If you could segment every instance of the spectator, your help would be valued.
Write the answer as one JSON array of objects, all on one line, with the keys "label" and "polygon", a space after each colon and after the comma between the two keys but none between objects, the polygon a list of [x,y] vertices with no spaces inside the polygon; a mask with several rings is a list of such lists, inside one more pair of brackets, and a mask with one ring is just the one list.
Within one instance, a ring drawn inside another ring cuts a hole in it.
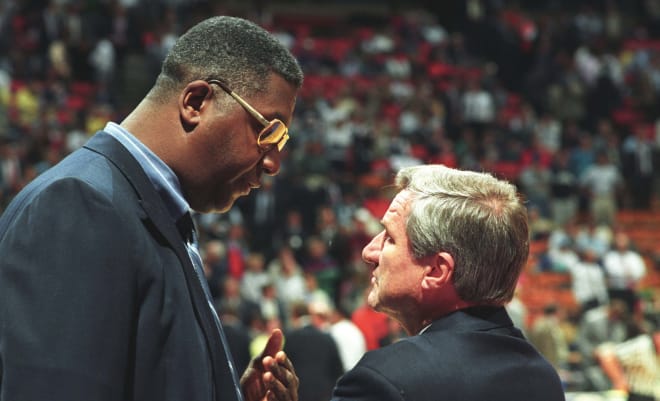
[{"label": "spectator", "polygon": [[623,172],[627,178],[628,186],[631,192],[631,205],[633,209],[647,210],[651,207],[651,203],[654,192],[654,158],[656,152],[650,139],[649,139],[643,126],[635,128],[634,132],[625,139],[622,146]]},{"label": "spectator", "polygon": [[552,271],[562,273],[568,273],[575,264],[579,262],[579,255],[576,249],[574,241],[570,237],[565,237],[558,240],[556,244],[549,248],[548,255],[552,267]]},{"label": "spectator", "polygon": [[221,295],[219,292],[223,281],[227,274],[226,255],[226,249],[224,244],[221,240],[213,239],[204,243],[202,254],[204,265],[204,270],[211,294],[212,298],[217,298]]},{"label": "spectator", "polygon": [[302,263],[302,267],[304,272],[313,274],[316,278],[319,288],[325,292],[333,301],[336,292],[340,274],[339,267],[334,259],[328,252],[328,246],[319,236],[312,236],[308,238],[306,246],[307,253]]},{"label": "spectator", "polygon": [[658,347],[658,339],[660,334],[656,333],[643,333],[620,343],[607,342],[597,348],[596,353],[601,367],[612,383],[612,387],[617,390],[623,391],[628,394],[627,401],[653,401],[660,398],[660,357],[660,351]]},{"label": "spectator", "polygon": [[593,308],[607,304],[609,300],[605,273],[601,265],[598,263],[599,259],[597,252],[592,249],[588,248],[581,251],[578,261],[569,266],[569,271],[571,275],[571,280],[573,295],[580,309],[580,315]]},{"label": "spectator", "polygon": [[562,318],[560,315],[562,312],[555,304],[551,304],[544,307],[542,316],[538,317],[534,322],[531,328],[529,336],[530,341],[552,365],[558,372],[564,371],[567,367],[569,355],[569,345],[564,334],[561,322]]},{"label": "spectator", "polygon": [[609,390],[611,386],[597,358],[596,350],[601,344],[610,342],[615,343],[621,343],[639,334],[632,321],[632,313],[624,302],[618,299],[611,299],[609,303],[587,311],[579,321],[577,335],[575,341],[576,348],[581,358],[581,369],[584,373],[586,378],[586,391],[604,391]]},{"label": "spectator", "polygon": [[299,302],[304,300],[307,292],[305,280],[301,267],[296,259],[292,249],[288,246],[284,246],[279,249],[277,256],[269,262],[267,270],[270,276],[270,281],[273,283],[280,298],[284,303],[287,309],[295,302]]},{"label": "spectator", "polygon": [[468,82],[468,87],[462,98],[463,121],[475,129],[479,136],[484,128],[495,120],[497,110],[492,94],[484,88],[480,81],[476,78],[471,78]]},{"label": "spectator", "polygon": [[542,217],[547,218],[551,216],[550,212],[550,208],[552,177],[551,171],[547,167],[543,165],[540,159],[536,158],[531,161],[529,165],[523,168],[518,179],[522,190],[529,202],[530,206],[537,209]]},{"label": "spectator", "polygon": [[556,226],[559,227],[576,218],[578,210],[579,192],[580,188],[578,178],[570,168],[568,152],[563,149],[554,154],[553,163],[550,169],[550,206],[552,218]]},{"label": "spectator", "polygon": [[580,226],[574,236],[575,244],[578,251],[592,250],[596,254],[597,260],[600,261],[605,254],[610,248],[612,237],[612,226],[607,224],[597,224],[591,219],[587,219],[588,221]]},{"label": "spectator", "polygon": [[240,291],[243,298],[254,303],[258,304],[262,302],[262,290],[265,285],[270,283],[270,277],[265,268],[265,259],[262,253],[253,251],[246,256],[245,265],[245,271],[240,280],[241,282],[241,287]]},{"label": "spectator", "polygon": [[614,225],[616,221],[616,214],[619,209],[620,195],[623,185],[623,179],[616,165],[610,162],[605,152],[599,152],[596,156],[596,163],[590,167],[586,168],[579,178],[581,185],[585,190],[589,201],[591,217],[595,224]]},{"label": "spectator", "polygon": [[316,401],[329,399],[336,381],[343,372],[343,366],[337,346],[332,336],[313,325],[308,305],[303,303],[292,306],[292,328],[286,332],[287,341],[284,346],[285,351],[293,363],[300,379],[299,394],[299,401]]},{"label": "spectator", "polygon": [[625,302],[628,309],[632,311],[636,307],[637,297],[637,290],[639,282],[646,275],[646,264],[643,257],[635,250],[628,234],[623,231],[617,231],[614,236],[613,247],[604,255],[603,262],[608,282],[608,291],[612,299],[621,299]]},{"label": "spectator", "polygon": [[337,344],[341,359],[344,371],[348,371],[349,369],[353,368],[366,351],[366,342],[364,336],[360,330],[348,317],[346,313],[339,308],[328,305],[327,311],[322,310],[321,313],[327,313],[327,320],[329,324],[328,331]]},{"label": "spectator", "polygon": [[220,315],[226,313],[236,315],[245,327],[250,326],[250,322],[255,313],[259,311],[259,305],[242,297],[240,291],[240,281],[232,276],[227,276],[221,284],[220,297],[215,299],[214,306]]}]

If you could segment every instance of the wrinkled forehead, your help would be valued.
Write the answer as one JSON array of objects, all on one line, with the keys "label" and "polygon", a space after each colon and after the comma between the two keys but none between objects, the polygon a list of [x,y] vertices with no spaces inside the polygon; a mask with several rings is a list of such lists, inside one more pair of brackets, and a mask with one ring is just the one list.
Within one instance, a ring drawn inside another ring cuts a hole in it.
[{"label": "wrinkled forehead", "polygon": [[397,218],[401,219],[405,219],[408,215],[410,207],[410,202],[413,197],[413,193],[408,190],[403,190],[397,194],[392,201],[383,218],[384,221],[390,221]]}]

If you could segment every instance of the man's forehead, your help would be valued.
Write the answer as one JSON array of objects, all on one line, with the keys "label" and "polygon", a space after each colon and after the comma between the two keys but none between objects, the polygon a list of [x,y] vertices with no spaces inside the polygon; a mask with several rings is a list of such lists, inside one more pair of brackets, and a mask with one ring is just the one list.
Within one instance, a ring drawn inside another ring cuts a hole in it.
[{"label": "man's forehead", "polygon": [[407,190],[403,190],[395,196],[390,205],[384,216],[384,220],[390,219],[396,215],[403,217],[407,216],[407,212],[409,207],[409,202],[412,197],[413,193]]}]

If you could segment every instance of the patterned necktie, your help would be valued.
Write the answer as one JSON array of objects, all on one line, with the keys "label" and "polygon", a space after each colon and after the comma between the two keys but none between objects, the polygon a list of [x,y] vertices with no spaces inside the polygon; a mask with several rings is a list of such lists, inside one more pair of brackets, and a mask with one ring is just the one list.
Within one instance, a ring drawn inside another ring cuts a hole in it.
[{"label": "patterned necktie", "polygon": [[[205,293],[208,305],[212,312],[221,340],[223,349],[226,355],[227,365],[236,396],[237,401],[244,401],[241,390],[239,377],[235,367],[227,339],[218,316],[214,307],[208,283],[204,274],[202,257],[199,253],[197,235],[194,223],[191,214],[188,212],[177,221],[177,225],[185,240],[186,249],[190,258],[196,274]],[[219,389],[220,392],[226,389]]]}]

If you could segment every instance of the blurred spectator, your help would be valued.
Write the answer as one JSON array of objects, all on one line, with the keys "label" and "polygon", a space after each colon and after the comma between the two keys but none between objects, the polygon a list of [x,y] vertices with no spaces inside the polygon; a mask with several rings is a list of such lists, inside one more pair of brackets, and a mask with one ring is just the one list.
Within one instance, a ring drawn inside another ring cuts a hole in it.
[{"label": "blurred spectator", "polygon": [[344,372],[342,363],[337,346],[333,337],[313,325],[307,304],[302,303],[294,305],[291,312],[292,316],[292,328],[287,331],[284,350],[294,365],[300,381],[299,396],[299,401],[310,401],[329,400],[336,381]]},{"label": "blurred spectator", "polygon": [[623,173],[627,180],[628,186],[631,192],[631,205],[633,209],[639,209],[646,210],[650,209],[655,187],[654,184],[654,152],[653,145],[644,128],[641,126],[635,128],[634,132],[625,139],[622,145]]},{"label": "blurred spectator", "polygon": [[540,143],[546,150],[552,154],[554,154],[560,150],[562,143],[562,127],[560,121],[552,114],[546,110],[540,114],[539,118],[534,128],[536,137]]},{"label": "blurred spectator", "polygon": [[564,237],[559,239],[549,248],[548,252],[553,272],[568,273],[572,267],[574,265],[579,262],[579,256],[575,246],[574,240],[570,237]]},{"label": "blurred spectator", "polygon": [[608,342],[621,343],[639,334],[638,328],[633,324],[632,315],[625,302],[617,299],[611,299],[609,303],[586,312],[580,320],[575,344],[581,357],[581,368],[586,376],[588,391],[605,391],[610,389],[610,384],[597,359],[596,349],[602,344]]},{"label": "blurred spectator", "polygon": [[329,304],[317,302],[309,305],[310,312],[317,323],[315,323],[318,328],[328,332],[336,342],[344,371],[351,369],[366,352],[366,345],[364,337],[362,333],[359,329],[346,315],[340,308],[336,308]]},{"label": "blurred spectator", "polygon": [[262,253],[258,252],[251,252],[246,256],[245,263],[245,270],[240,280],[240,292],[242,297],[247,300],[258,304],[262,302],[262,288],[270,282],[270,278],[265,269],[265,259]]},{"label": "blurred spectator", "polygon": [[556,76],[558,80],[548,87],[548,105],[550,112],[561,120],[566,120],[581,121],[586,113],[585,100],[586,90],[585,83],[576,70],[574,62],[568,54],[566,50],[559,52],[556,56],[557,65],[560,69],[561,73]]},{"label": "blurred spectator", "polygon": [[228,274],[233,277],[240,280],[244,274],[245,268],[245,259],[249,251],[245,236],[245,228],[243,224],[237,223],[233,223],[229,228],[227,240],[227,264]]},{"label": "blurred spectator", "polygon": [[581,185],[585,189],[589,201],[591,217],[596,224],[614,225],[619,207],[620,196],[623,185],[623,179],[619,170],[609,159],[603,151],[597,154],[595,164],[585,169],[579,177]]},{"label": "blurred spectator", "polygon": [[340,277],[340,271],[336,261],[328,252],[328,245],[321,237],[315,236],[310,236],[306,242],[306,254],[303,260],[302,265],[303,271],[314,275],[318,283],[318,287],[326,293],[333,301],[335,295]]},{"label": "blurred spectator", "polygon": [[607,304],[609,300],[608,295],[607,283],[604,270],[598,262],[599,258],[595,250],[588,248],[580,252],[579,260],[575,263],[569,266],[569,271],[571,275],[572,290],[576,301],[580,309],[580,315],[592,308]]},{"label": "blurred spectator", "polygon": [[597,224],[593,219],[587,219],[587,223],[581,224],[574,236],[574,240],[578,251],[590,250],[594,252],[598,261],[602,258],[609,249],[612,241],[612,226],[608,224]]},{"label": "blurred spectator", "polygon": [[492,123],[495,119],[497,110],[492,94],[484,88],[480,81],[476,78],[468,79],[468,86],[462,98],[463,121],[477,130],[479,134],[486,125]]},{"label": "blurred spectator", "polygon": [[221,283],[223,282],[227,274],[226,253],[226,249],[224,244],[221,240],[213,239],[205,242],[203,245],[201,254],[202,254],[204,265],[204,272],[209,285],[212,297],[216,298],[220,296]]},{"label": "blurred spectator", "polygon": [[570,152],[570,165],[573,171],[579,178],[582,177],[586,170],[594,164],[596,159],[596,151],[594,145],[594,141],[590,133],[576,129],[574,133],[578,137],[574,139],[577,142],[575,146],[569,146]]},{"label": "blurred spectator", "polygon": [[[337,265],[338,275],[344,275],[351,255],[349,239],[347,232],[339,223],[334,209],[330,206],[320,206],[317,211],[317,220],[315,230],[316,235],[327,245],[327,250],[328,254]],[[336,287],[337,283],[335,283],[335,287],[330,294],[336,293]]]},{"label": "blurred spectator", "polygon": [[646,264],[640,253],[633,248],[629,235],[625,232],[621,231],[617,231],[614,236],[612,249],[607,252],[603,259],[603,264],[605,269],[608,282],[608,291],[612,299],[620,299],[624,301],[629,310],[633,310],[636,306],[637,298],[637,288],[639,281],[646,275]]},{"label": "blurred spectator", "polygon": [[577,175],[570,168],[568,151],[561,150],[554,154],[553,161],[550,171],[550,206],[552,218],[556,226],[561,226],[576,218],[578,210],[579,192],[580,189]]},{"label": "blurred spectator", "polygon": [[0,144],[0,187],[4,196],[9,196],[17,192],[21,186],[22,182],[22,171],[23,167],[21,162],[18,144],[9,140],[10,139],[3,138]]},{"label": "blurred spectator", "polygon": [[553,230],[554,225],[551,219],[541,213],[541,209],[535,204],[530,204],[528,207],[528,215],[529,235],[532,240],[538,240],[547,238]]},{"label": "blurred spectator", "polygon": [[263,253],[265,258],[270,259],[274,254],[275,250],[272,238],[272,233],[280,223],[282,219],[279,211],[283,209],[284,198],[279,189],[276,181],[274,177],[265,175],[261,180],[261,187],[259,191],[255,191],[247,197],[240,199],[239,206],[245,217],[245,225],[249,238],[249,243],[259,247],[259,251]]},{"label": "blurred spectator", "polygon": [[653,334],[648,332],[619,343],[608,342],[599,346],[596,351],[599,362],[603,370],[612,383],[614,389],[624,391],[628,396],[627,401],[652,401],[660,399],[660,349],[660,331]]},{"label": "blurred spectator", "polygon": [[558,372],[566,369],[569,355],[569,346],[562,329],[560,313],[562,313],[555,304],[551,304],[544,307],[542,316],[539,316],[534,322],[529,332],[529,340],[552,365]]},{"label": "blurred spectator", "polygon": [[297,261],[302,260],[305,254],[304,243],[309,233],[303,223],[303,218],[302,213],[298,210],[293,209],[286,211],[284,222],[282,227],[275,231],[273,240],[277,249],[281,247],[289,247]]},{"label": "blurred spectator", "polygon": [[330,304],[333,302],[332,300],[326,291],[319,287],[317,278],[315,274],[311,272],[304,272],[305,284],[306,291],[305,298],[305,303],[310,304],[317,302],[321,303]]},{"label": "blurred spectator", "polygon": [[551,216],[550,211],[550,200],[552,181],[552,176],[551,172],[542,162],[539,158],[534,158],[527,166],[522,169],[519,177],[519,181],[522,192],[526,195],[530,207],[536,208],[541,216],[547,218]]},{"label": "blurred spectator", "polygon": [[275,286],[271,282],[266,282],[261,288],[261,299],[259,303],[261,315],[266,321],[277,322],[279,327],[287,327],[289,323],[289,310],[287,310],[286,306],[280,298]]},{"label": "blurred spectator", "polygon": [[270,277],[270,281],[273,283],[280,298],[284,303],[287,309],[295,302],[303,301],[307,292],[305,280],[300,266],[290,246],[282,246],[275,258],[270,261],[267,268]]},{"label": "blurred spectator", "polygon": [[[220,293],[222,294],[220,298],[215,299],[215,310],[221,315],[226,313],[236,315],[241,322],[247,327],[249,327],[254,318],[255,314],[260,314],[259,305],[242,297],[240,293],[240,281],[232,276],[227,276],[221,284],[222,286]],[[261,351],[263,348],[259,348]]]}]

